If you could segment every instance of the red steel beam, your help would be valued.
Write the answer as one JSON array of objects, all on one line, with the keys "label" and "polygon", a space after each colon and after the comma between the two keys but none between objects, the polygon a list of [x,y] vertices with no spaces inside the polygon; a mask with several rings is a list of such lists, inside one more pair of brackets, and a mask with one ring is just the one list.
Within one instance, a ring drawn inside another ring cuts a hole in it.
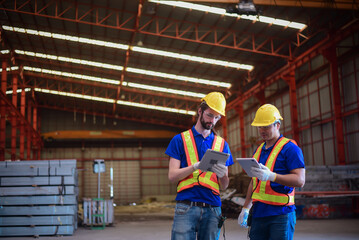
[{"label": "red steel beam", "polygon": [[257,93],[255,93],[255,97],[257,98],[260,103],[260,105],[262,105],[266,103],[266,99],[265,97],[264,90],[261,91]]},{"label": "red steel beam", "polygon": [[[35,147],[36,155],[35,159],[41,160],[41,151],[43,146],[44,145],[39,143],[41,142],[37,141],[36,148]],[[38,126],[37,124],[38,128],[37,126],[38,132],[40,128],[41,130],[41,118],[37,118],[37,122]]]},{"label": "red steel beam", "polygon": [[235,108],[238,103],[243,102],[262,90],[263,90],[275,82],[281,79],[292,71],[296,69],[309,61],[320,54],[322,54],[323,49],[327,48],[331,45],[337,43],[356,32],[359,30],[358,20],[354,20],[340,30],[330,36],[329,35],[324,39],[302,54],[296,58],[288,64],[269,76],[265,78],[265,80],[258,83],[251,88],[236,99],[227,104],[227,111]]},{"label": "red steel beam", "polygon": [[[149,124],[153,124],[157,125],[174,127],[184,129],[188,129],[191,125],[192,124],[191,119],[187,120],[183,118],[178,122],[175,122],[173,118],[169,120],[171,121],[167,122],[162,118],[162,119],[147,119],[136,117],[121,116],[110,114],[96,112],[87,110],[86,113],[90,115],[103,116],[110,118],[124,120],[128,121],[132,121]],[[67,107],[61,107],[45,105],[38,105],[39,108],[53,109],[56,110],[73,112],[75,111],[80,112],[84,112],[84,110],[80,110],[75,108]]]},{"label": "red steel beam", "polygon": [[334,109],[335,127],[336,135],[335,133],[336,139],[336,147],[338,154],[339,165],[345,165],[345,151],[344,138],[343,125],[342,108],[341,103],[340,88],[338,71],[338,67],[336,51],[336,47],[337,46],[333,45],[323,51],[323,55],[326,57],[329,62],[330,66],[331,80],[331,84],[333,95]]},{"label": "red steel beam", "polygon": [[138,5],[138,9],[134,25],[133,30],[134,28],[134,30],[131,35],[131,38],[129,44],[130,47],[127,49],[126,54],[125,62],[123,66],[123,69],[121,73],[120,82],[117,89],[117,92],[115,101],[113,105],[113,113],[115,113],[118,99],[119,99],[122,86],[126,73],[127,67],[129,63],[130,57],[132,51],[132,47],[135,39],[136,32],[138,32],[140,17],[141,19],[142,12],[143,0],[140,0]]},{"label": "red steel beam", "polygon": [[[3,97],[0,97],[0,161],[4,161],[5,159],[6,138],[6,103]],[[0,90],[1,96],[4,96],[5,96],[7,87],[7,73],[6,69],[8,65],[6,60],[4,59],[3,58],[2,65],[1,82],[1,86]]]},{"label": "red steel beam", "polygon": [[228,131],[227,126],[227,120],[224,116],[224,118],[220,118],[222,119],[220,120],[222,124],[223,138],[227,140],[228,134],[227,129]]},{"label": "red steel beam", "polygon": [[290,104],[291,120],[291,124],[292,128],[291,132],[293,133],[293,138],[300,146],[299,137],[299,131],[298,116],[297,97],[296,90],[296,86],[295,71],[293,70],[288,74],[290,75],[283,76],[283,81],[284,79],[287,83],[289,87],[289,96]]},{"label": "red steel beam", "polygon": [[[40,159],[41,148],[41,144],[38,144],[40,143],[33,140],[37,137],[33,134],[32,135],[33,148],[32,155],[32,160]],[[38,112],[37,105],[35,105],[33,109],[33,129],[36,131],[38,131],[39,127],[38,116]]]},{"label": "red steel beam", "polygon": [[[32,140],[31,133],[30,131],[27,131],[27,137],[26,135],[27,142],[26,140],[27,147],[26,154],[27,152],[26,159],[29,160],[31,159],[31,144]],[[30,101],[27,106],[27,120],[31,125],[31,123],[32,117],[31,119],[32,111],[32,104],[30,104]]]},{"label": "red steel beam", "polygon": [[[9,111],[7,112],[13,112],[20,123],[20,124],[24,124],[25,127],[26,125],[27,130],[32,132],[39,144],[40,143],[42,142],[40,133],[34,130],[30,123],[27,120],[22,114],[8,99],[6,95],[3,91],[0,91],[0,100],[5,102],[4,109],[7,110]],[[1,109],[3,109],[2,107]]]},{"label": "red steel beam", "polygon": [[[25,127],[24,122],[21,122],[20,125],[20,141],[19,145],[20,151],[20,160],[24,160],[25,139]],[[25,119],[26,98],[26,96],[25,89],[22,89],[20,99],[20,112],[23,118]],[[29,122],[28,125],[30,125]]]},{"label": "red steel beam", "polygon": [[235,110],[236,110],[239,116],[240,128],[240,139],[241,151],[241,155],[242,157],[246,157],[246,152],[245,139],[245,135],[244,131],[245,131],[244,121],[244,117],[243,102],[239,103]]},{"label": "red steel beam", "polygon": [[[16,113],[11,113],[12,117],[11,115],[11,160],[16,160],[16,151],[17,125],[17,120],[15,114]],[[12,98],[12,103],[15,108],[17,108],[17,96],[18,82],[18,78],[17,74],[13,74],[12,77],[13,81],[12,86],[13,93]]]},{"label": "red steel beam", "polygon": [[[44,5],[42,0],[35,0],[33,1],[27,1],[21,5],[17,6],[16,1],[12,4],[5,5],[3,0],[1,3],[1,10],[61,20],[121,30],[180,40],[221,47],[278,57],[286,59],[292,59],[291,51],[292,43],[285,39],[281,39],[273,37],[254,35],[248,32],[240,32],[198,23],[185,21],[180,21],[167,18],[160,18],[155,16],[143,23],[137,30],[128,24],[136,18],[137,13],[127,12],[121,10],[93,5],[84,3],[65,1],[51,1]],[[264,45],[257,48],[255,43],[257,39],[267,39]],[[96,15],[96,22],[90,21],[86,16],[91,12]],[[289,52],[279,52],[283,47],[283,43],[288,46]],[[148,30],[144,29],[153,23],[155,27]],[[162,26],[161,21],[168,21],[168,25]],[[242,36],[252,36],[256,39],[253,40]],[[123,15],[130,16],[125,19],[119,19]],[[190,31],[196,33],[192,35],[185,34]],[[60,13],[62,5],[64,10]],[[87,9],[87,12],[81,13]],[[244,46],[243,43],[249,43]],[[275,49],[274,46],[280,46]],[[268,45],[272,47],[267,48]]]}]

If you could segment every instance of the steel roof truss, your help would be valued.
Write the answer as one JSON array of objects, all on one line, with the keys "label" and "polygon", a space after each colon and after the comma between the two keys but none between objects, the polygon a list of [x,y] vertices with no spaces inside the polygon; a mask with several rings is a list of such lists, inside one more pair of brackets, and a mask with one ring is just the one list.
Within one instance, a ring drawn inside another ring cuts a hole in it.
[{"label": "steel roof truss", "polygon": [[[270,51],[263,49],[256,49],[252,46],[248,47],[241,47],[234,41],[239,35],[243,35],[243,32],[236,32],[226,33],[227,37],[219,37],[219,32],[227,32],[227,29],[222,29],[218,27],[206,26],[208,25],[170,19],[164,19],[157,17],[153,17],[146,22],[142,22],[138,30],[138,33],[154,35],[155,36],[170,38],[204,44],[211,45],[245,51],[279,57],[287,59],[291,57],[287,52],[279,53],[279,49],[274,49]],[[64,1],[51,1],[37,11],[39,5],[39,0],[32,1],[27,1],[19,7],[16,6],[16,1],[14,6],[4,6],[0,8],[1,10],[10,11],[38,16],[52,18],[86,24],[134,32],[133,25],[129,26],[125,26],[136,19],[137,13],[130,13],[98,6],[81,3],[77,3],[75,6],[70,4],[65,10],[59,13],[60,3],[64,4]],[[86,19],[90,12],[95,12],[96,21],[92,22]],[[130,14],[120,25],[120,14],[123,13]],[[79,16],[79,9],[80,5],[83,8],[91,8],[85,13]],[[144,30],[144,28],[154,22],[155,24],[155,28],[151,30]],[[25,5],[35,4],[35,10],[25,8]],[[231,34],[234,40],[224,44],[224,40],[228,38]],[[186,37],[191,29],[195,32],[194,37]],[[181,30],[179,25],[184,23],[189,24],[189,26],[184,26],[184,30]],[[109,20],[114,14],[116,18],[115,24]],[[106,9],[110,12],[100,16],[98,15],[103,14],[102,9]],[[166,25],[161,27],[161,21],[169,21]],[[206,36],[210,35],[212,33],[213,39],[207,40]],[[55,9],[55,11],[45,11],[45,9],[49,9],[51,8]],[[203,35],[199,33],[199,30],[204,31]],[[74,13],[70,13],[70,9],[74,9]],[[279,39],[277,40],[280,42],[283,40]],[[290,48],[291,43],[288,43]],[[273,37],[271,41],[275,40]],[[170,29],[172,31],[166,31]]]}]

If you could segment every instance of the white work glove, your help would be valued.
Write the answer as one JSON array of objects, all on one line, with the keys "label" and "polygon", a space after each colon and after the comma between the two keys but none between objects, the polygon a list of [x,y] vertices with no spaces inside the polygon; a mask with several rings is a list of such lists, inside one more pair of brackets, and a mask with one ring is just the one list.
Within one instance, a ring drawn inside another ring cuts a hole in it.
[{"label": "white work glove", "polygon": [[262,181],[268,181],[268,180],[273,182],[274,181],[276,177],[276,173],[273,172],[269,170],[269,168],[260,163],[260,168],[252,167],[251,170],[252,175]]},{"label": "white work glove", "polygon": [[200,162],[196,162],[193,166],[192,164],[194,170],[197,170],[199,166]]},{"label": "white work glove", "polygon": [[238,218],[238,225],[242,226],[240,227],[248,228],[247,222],[249,214],[249,209],[243,207],[240,214]]},{"label": "white work glove", "polygon": [[227,172],[227,167],[225,165],[221,164],[214,164],[211,169],[212,172],[217,173],[215,174],[219,177],[217,178],[221,178],[225,176]]}]

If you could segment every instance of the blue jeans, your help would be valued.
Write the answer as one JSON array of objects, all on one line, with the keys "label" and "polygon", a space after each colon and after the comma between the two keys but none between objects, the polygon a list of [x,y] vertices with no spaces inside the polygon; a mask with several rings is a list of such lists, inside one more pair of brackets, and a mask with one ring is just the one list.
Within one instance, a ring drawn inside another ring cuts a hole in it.
[{"label": "blue jeans", "polygon": [[295,211],[284,215],[270,216],[268,217],[254,218],[253,217],[249,235],[251,240],[292,240],[294,233],[296,221]]},{"label": "blue jeans", "polygon": [[218,228],[218,224],[220,219],[221,213],[221,207],[202,207],[192,206],[181,203],[177,203],[175,209],[175,213],[174,220],[172,228],[171,240],[195,240],[197,236],[197,240],[214,240],[219,239],[220,232],[220,228]]}]

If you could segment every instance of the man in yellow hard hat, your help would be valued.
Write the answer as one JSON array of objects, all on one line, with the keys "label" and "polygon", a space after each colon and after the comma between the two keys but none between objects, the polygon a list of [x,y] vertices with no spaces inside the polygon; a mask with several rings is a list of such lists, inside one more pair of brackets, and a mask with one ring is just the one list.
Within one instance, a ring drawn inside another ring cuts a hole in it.
[{"label": "man in yellow hard hat", "polygon": [[[270,104],[265,104],[257,110],[252,126],[257,127],[260,136],[264,141],[256,150],[253,157],[259,162],[260,168],[252,168],[251,172],[254,177],[250,183],[243,208],[238,218],[238,224],[245,228],[250,224],[249,236],[251,240],[262,239],[289,240],[293,239],[294,230],[296,222],[294,199],[294,187],[303,187],[305,182],[305,166],[302,151],[293,140],[284,137],[280,133],[281,120],[283,120],[280,113],[276,107]],[[251,208],[250,220],[247,219]]]},{"label": "man in yellow hard hat", "polygon": [[[228,166],[233,164],[233,159],[227,142],[222,138],[214,133],[213,129],[222,116],[225,116],[226,101],[222,93],[218,92],[212,92],[201,99],[201,103],[197,111],[198,116],[196,124],[190,129],[175,136],[171,141],[165,153],[169,156],[169,171],[168,176],[170,181],[178,183],[177,188],[176,204],[174,220],[172,228],[172,240],[180,239],[187,240],[214,240],[219,238],[222,217],[221,212],[221,200],[219,194],[221,189],[226,189],[229,183],[228,172]],[[226,162],[226,166],[222,164],[214,164],[211,171],[205,172],[198,169],[200,160],[208,148],[230,154]]]}]

